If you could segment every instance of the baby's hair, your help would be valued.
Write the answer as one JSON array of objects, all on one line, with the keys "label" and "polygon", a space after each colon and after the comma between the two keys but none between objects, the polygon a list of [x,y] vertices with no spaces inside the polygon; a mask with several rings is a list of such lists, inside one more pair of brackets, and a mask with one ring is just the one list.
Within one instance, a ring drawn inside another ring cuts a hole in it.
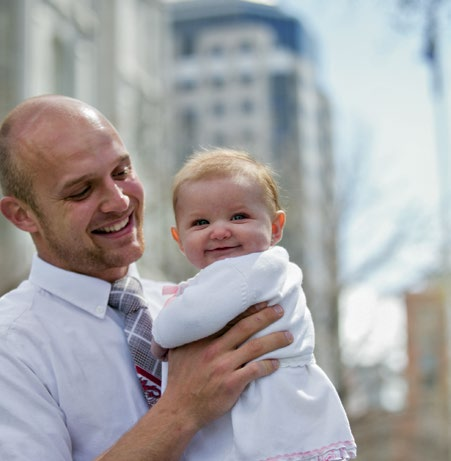
[{"label": "baby's hair", "polygon": [[275,178],[275,173],[269,166],[258,161],[245,151],[223,148],[214,148],[195,152],[188,158],[183,166],[175,176],[173,182],[172,194],[173,200],[173,208],[175,213],[180,187],[185,183],[214,178],[235,177],[233,178],[250,177],[256,181],[261,187],[265,197],[265,200],[271,212],[275,213],[281,209],[279,194],[279,188]]}]

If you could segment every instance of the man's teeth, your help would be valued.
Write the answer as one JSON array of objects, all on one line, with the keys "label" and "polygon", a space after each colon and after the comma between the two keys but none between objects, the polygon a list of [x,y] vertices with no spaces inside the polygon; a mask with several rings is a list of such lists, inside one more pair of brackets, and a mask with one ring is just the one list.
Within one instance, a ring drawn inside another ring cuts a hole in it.
[{"label": "man's teeth", "polygon": [[114,225],[101,228],[100,231],[105,233],[116,232],[120,230],[125,227],[128,223],[129,222],[129,218],[127,217],[122,221]]}]

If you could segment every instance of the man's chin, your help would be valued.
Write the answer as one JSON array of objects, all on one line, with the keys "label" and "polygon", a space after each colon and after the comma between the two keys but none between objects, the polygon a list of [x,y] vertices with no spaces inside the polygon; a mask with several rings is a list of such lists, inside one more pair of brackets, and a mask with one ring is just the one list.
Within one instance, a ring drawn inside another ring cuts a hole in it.
[{"label": "man's chin", "polygon": [[144,252],[144,245],[140,244],[128,245],[119,249],[103,250],[100,254],[92,255],[91,261],[95,266],[97,264],[107,270],[110,269],[125,267],[139,260],[142,256]]},{"label": "man's chin", "polygon": [[115,256],[113,255],[108,255],[108,259],[112,256],[111,261],[113,266],[127,266],[139,260],[143,256],[144,252],[144,248],[141,246],[135,246],[137,247],[132,247],[122,251]]}]

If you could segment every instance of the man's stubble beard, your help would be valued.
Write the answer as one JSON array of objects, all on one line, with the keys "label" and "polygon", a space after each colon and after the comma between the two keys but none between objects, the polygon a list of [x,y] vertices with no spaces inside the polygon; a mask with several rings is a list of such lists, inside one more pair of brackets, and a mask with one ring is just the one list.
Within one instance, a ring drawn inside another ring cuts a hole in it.
[{"label": "man's stubble beard", "polygon": [[127,255],[120,249],[110,250],[98,247],[83,248],[77,252],[76,244],[68,246],[66,242],[62,242],[48,224],[45,218],[41,217],[41,224],[46,240],[47,246],[60,262],[60,267],[65,269],[71,271],[88,275],[98,273],[107,270],[127,266],[140,259],[144,252],[145,244],[142,226],[137,227],[137,245],[133,245]]}]

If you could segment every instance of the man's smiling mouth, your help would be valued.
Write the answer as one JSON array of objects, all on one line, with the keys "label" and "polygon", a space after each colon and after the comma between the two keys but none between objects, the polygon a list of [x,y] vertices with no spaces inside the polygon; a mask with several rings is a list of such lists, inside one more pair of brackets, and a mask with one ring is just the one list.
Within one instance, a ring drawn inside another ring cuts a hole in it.
[{"label": "man's smiling mouth", "polygon": [[126,217],[126,218],[119,222],[115,224],[110,226],[106,226],[95,230],[93,233],[97,233],[104,234],[116,232],[120,231],[128,225],[130,218],[131,217]]}]

